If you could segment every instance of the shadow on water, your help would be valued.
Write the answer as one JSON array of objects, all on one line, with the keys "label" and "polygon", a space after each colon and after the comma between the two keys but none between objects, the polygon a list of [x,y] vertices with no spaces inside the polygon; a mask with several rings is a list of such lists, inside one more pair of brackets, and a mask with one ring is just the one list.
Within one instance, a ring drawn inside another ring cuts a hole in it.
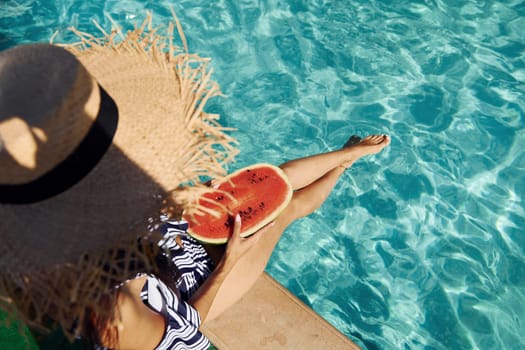
[{"label": "shadow on water", "polygon": [[358,201],[360,205],[367,209],[370,214],[374,216],[383,217],[381,218],[396,220],[398,216],[397,211],[398,208],[396,203],[392,198],[383,199],[379,193],[379,192],[375,190],[371,190],[358,197]]},{"label": "shadow on water", "polygon": [[2,51],[15,46],[17,45],[17,42],[11,37],[4,33],[0,33],[0,51]]},{"label": "shadow on water", "polygon": [[[367,269],[363,266],[359,246],[354,240],[349,239],[344,242],[345,255],[350,263],[351,275],[355,277],[354,281],[342,291],[332,294],[331,299],[340,308],[334,313],[341,313],[341,316],[347,318],[351,315],[351,323],[355,328],[380,335],[383,334],[381,320],[385,320],[389,319],[390,315],[388,308],[388,302],[389,292],[380,285],[372,284],[367,273]],[[369,350],[378,350],[382,348],[376,342],[360,332],[350,329],[348,333],[357,339]],[[349,300],[356,300],[358,304],[349,302]]]},{"label": "shadow on water", "polygon": [[423,302],[425,313],[425,321],[421,326],[435,336],[435,339],[445,346],[446,349],[467,349],[471,347],[471,344],[465,335],[466,331],[459,323],[457,317],[453,311],[453,308],[442,286],[436,283],[426,296]]}]

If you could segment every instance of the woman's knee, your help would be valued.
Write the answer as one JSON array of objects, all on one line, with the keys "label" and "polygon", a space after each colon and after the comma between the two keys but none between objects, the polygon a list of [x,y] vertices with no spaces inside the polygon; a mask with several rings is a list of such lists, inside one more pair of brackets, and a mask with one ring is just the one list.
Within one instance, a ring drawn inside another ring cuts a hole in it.
[{"label": "woman's knee", "polygon": [[306,216],[310,214],[317,209],[317,206],[309,201],[302,195],[301,191],[296,191],[293,195],[291,200],[289,204],[285,210],[287,219],[289,224],[295,220]]}]

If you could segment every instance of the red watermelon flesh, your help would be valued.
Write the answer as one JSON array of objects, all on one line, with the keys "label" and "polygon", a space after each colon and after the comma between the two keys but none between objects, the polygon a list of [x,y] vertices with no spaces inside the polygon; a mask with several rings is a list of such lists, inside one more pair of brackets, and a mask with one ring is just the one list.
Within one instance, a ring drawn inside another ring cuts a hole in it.
[{"label": "red watermelon flesh", "polygon": [[241,217],[241,236],[246,237],[252,234],[277,217],[288,204],[291,199],[293,192],[292,188],[284,172],[278,167],[268,164],[255,164],[232,173],[219,183],[214,185],[215,191],[204,194],[199,200],[199,207],[214,210],[216,215],[208,213],[189,215],[182,215],[189,223],[188,233],[200,241],[217,244],[226,242],[232,233],[234,216],[239,213]]}]

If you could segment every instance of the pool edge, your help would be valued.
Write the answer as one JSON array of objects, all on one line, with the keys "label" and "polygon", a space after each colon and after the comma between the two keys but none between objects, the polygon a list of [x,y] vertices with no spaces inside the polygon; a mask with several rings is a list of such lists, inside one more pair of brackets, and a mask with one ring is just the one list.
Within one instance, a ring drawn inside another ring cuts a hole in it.
[{"label": "pool edge", "polygon": [[257,281],[254,287],[236,304],[215,320],[209,322],[200,328],[203,332],[219,350],[233,350],[245,348],[254,349],[334,349],[340,349],[359,350],[359,347],[296,297],[268,274],[264,273]]}]

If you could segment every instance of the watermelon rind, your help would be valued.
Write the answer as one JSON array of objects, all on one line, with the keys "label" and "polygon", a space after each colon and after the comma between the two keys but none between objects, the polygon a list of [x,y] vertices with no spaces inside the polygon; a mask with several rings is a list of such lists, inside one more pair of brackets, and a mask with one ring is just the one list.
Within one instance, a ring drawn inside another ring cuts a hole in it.
[{"label": "watermelon rind", "polygon": [[[215,185],[218,186],[229,181],[236,176],[248,170],[254,170],[262,168],[269,168],[277,174],[287,186],[287,192],[282,203],[271,212],[261,219],[259,223],[249,229],[243,230],[241,223],[240,237],[247,237],[253,234],[278,217],[288,205],[293,195],[293,190],[286,174],[282,169],[274,165],[266,163],[258,163],[240,169],[228,175]],[[228,241],[229,237],[219,237],[217,238],[207,237],[193,231],[191,227],[191,222],[189,219],[190,224],[188,230],[189,235],[202,242],[212,244],[223,244]]]}]

